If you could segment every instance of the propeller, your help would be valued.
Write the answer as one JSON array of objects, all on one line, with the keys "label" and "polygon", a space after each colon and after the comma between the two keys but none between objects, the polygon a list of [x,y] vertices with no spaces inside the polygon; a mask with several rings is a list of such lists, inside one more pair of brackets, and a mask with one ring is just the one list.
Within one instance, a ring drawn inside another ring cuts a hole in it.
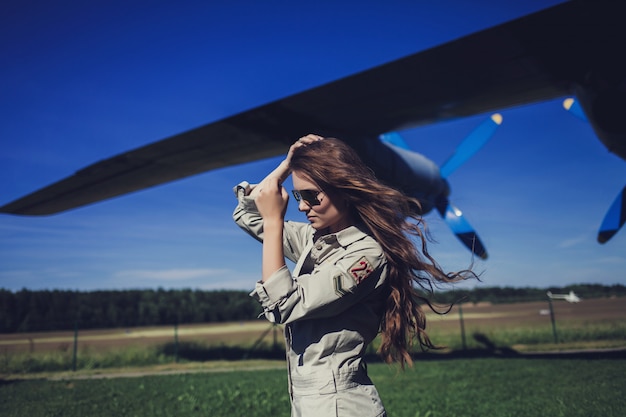
[{"label": "propeller", "polygon": [[[461,210],[454,206],[448,199],[450,187],[447,182],[447,177],[476,153],[491,138],[502,121],[502,115],[494,114],[470,133],[457,148],[454,153],[439,170],[441,176],[438,180],[444,182],[445,186],[441,187],[444,191],[435,196],[429,196],[434,202],[434,206],[445,222],[458,239],[473,253],[482,259],[487,259],[487,252],[478,235],[466,219]],[[379,136],[383,142],[396,147],[413,152],[398,132],[390,132]],[[422,199],[424,195],[416,196]]]},{"label": "propeller", "polygon": [[626,201],[624,198],[626,191],[626,185],[618,195],[610,207],[605,216],[599,230],[597,238],[598,242],[602,244],[607,242],[609,240],[616,234],[626,221]]},{"label": "propeller", "polygon": [[444,220],[445,222],[455,235],[472,253],[484,260],[486,260],[488,256],[487,252],[482,242],[473,228],[465,218],[460,210],[449,202],[447,198],[443,198],[441,204],[436,205],[437,210]]},{"label": "propeller", "polygon": [[[617,196],[610,207],[605,216],[598,232],[597,241],[602,244],[605,243],[613,237],[620,229],[626,221],[626,202],[624,199],[624,194],[626,190],[626,185]],[[574,116],[586,122],[588,121],[582,108],[577,100],[573,98],[568,98],[563,101],[563,107]]]},{"label": "propeller", "polygon": [[443,178],[447,178],[453,172],[470,158],[480,149],[484,146],[487,141],[492,137],[498,127],[502,122],[503,118],[500,114],[496,113],[482,123],[467,136],[457,148],[454,153],[441,167],[441,174]]},{"label": "propeller", "polygon": [[588,121],[587,118],[578,101],[573,98],[566,98],[562,104],[565,110],[566,110],[576,117],[586,122]]}]

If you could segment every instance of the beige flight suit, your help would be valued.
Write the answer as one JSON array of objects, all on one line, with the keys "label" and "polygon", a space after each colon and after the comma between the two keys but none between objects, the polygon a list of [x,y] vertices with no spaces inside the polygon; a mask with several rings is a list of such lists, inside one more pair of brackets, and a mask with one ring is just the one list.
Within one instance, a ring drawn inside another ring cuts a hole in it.
[{"label": "beige flight suit", "polygon": [[[382,249],[377,242],[360,228],[352,226],[337,233],[321,236],[314,241],[315,230],[309,224],[286,221],[284,228],[284,251],[286,257],[296,263],[292,275],[286,266],[277,271],[264,283],[258,282],[251,295],[261,303],[266,317],[270,322],[284,324],[287,350],[287,360],[292,409],[292,416],[331,417],[340,416],[377,417],[386,415],[377,391],[368,376],[362,357],[368,345],[378,333],[387,292],[384,282],[387,275],[387,264]],[[263,240],[263,223],[253,199],[246,195],[250,189],[245,182],[235,188],[239,202],[233,214],[235,222],[244,230],[259,241]]]}]

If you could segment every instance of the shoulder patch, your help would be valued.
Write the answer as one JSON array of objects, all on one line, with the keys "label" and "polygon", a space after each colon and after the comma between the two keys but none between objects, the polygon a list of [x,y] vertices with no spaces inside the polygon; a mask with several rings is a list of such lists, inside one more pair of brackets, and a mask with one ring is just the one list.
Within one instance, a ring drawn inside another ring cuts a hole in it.
[{"label": "shoulder patch", "polygon": [[374,271],[372,266],[365,256],[363,256],[350,267],[348,273],[353,277],[357,284],[361,283],[365,279]]},{"label": "shoulder patch", "polygon": [[343,288],[343,285],[342,281],[343,275],[341,274],[333,277],[335,292],[338,296],[342,297],[348,294],[350,290]]}]

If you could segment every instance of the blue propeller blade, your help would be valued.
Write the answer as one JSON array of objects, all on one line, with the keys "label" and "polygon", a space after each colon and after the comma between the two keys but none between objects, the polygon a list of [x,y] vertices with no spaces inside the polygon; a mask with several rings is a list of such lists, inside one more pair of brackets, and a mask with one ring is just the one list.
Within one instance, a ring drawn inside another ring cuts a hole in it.
[{"label": "blue propeller blade", "polygon": [[388,132],[390,133],[385,133],[380,135],[379,137],[382,141],[393,145],[406,150],[410,150],[409,146],[399,134],[395,132]]},{"label": "blue propeller blade", "polygon": [[578,101],[573,98],[568,98],[563,101],[563,107],[569,112],[573,115],[580,119],[584,121],[588,121]]},{"label": "blue propeller blade", "polygon": [[[610,207],[605,216],[600,227],[597,237],[597,241],[602,244],[610,240],[620,229],[626,221],[626,202],[624,198],[626,187],[624,187],[618,195]],[[563,101],[563,107],[570,113],[583,121],[587,122],[588,120],[583,110],[578,101],[573,98],[568,98]]]},{"label": "blue propeller blade", "polygon": [[437,205],[437,209],[446,223],[461,242],[476,255],[484,260],[487,259],[488,255],[485,248],[480,239],[472,227],[463,216],[462,212],[447,201],[444,201]]},{"label": "blue propeller blade", "polygon": [[626,185],[618,195],[612,204],[604,218],[597,237],[598,243],[604,243],[611,239],[616,234],[626,221],[626,201],[624,197],[626,190]]},{"label": "blue propeller blade", "polygon": [[446,178],[460,166],[475,154],[493,135],[498,127],[502,122],[502,116],[496,113],[481,124],[465,138],[461,144],[456,150],[454,154],[446,161],[441,168],[441,174],[443,178]]}]

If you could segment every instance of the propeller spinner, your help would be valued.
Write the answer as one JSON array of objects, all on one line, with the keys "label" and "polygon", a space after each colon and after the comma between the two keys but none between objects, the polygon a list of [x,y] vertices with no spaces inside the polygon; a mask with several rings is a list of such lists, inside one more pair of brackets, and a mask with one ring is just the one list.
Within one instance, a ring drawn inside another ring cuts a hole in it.
[{"label": "propeller spinner", "polygon": [[[491,138],[502,121],[502,115],[494,114],[469,134],[457,148],[455,152],[439,170],[430,168],[430,172],[439,171],[438,179],[428,178],[426,180],[443,182],[443,186],[439,187],[441,191],[436,195],[426,195],[417,191],[410,194],[424,202],[425,213],[434,207],[458,239],[473,253],[483,259],[487,259],[488,255],[484,245],[473,228],[466,219],[461,210],[451,204],[449,200],[450,188],[446,178],[476,153]],[[394,131],[380,136],[381,141],[394,151],[406,164],[414,167],[414,172],[422,172],[426,171],[423,166],[424,160],[433,165],[435,164],[421,155],[413,151],[399,134]],[[419,161],[421,166],[416,166]]]}]

